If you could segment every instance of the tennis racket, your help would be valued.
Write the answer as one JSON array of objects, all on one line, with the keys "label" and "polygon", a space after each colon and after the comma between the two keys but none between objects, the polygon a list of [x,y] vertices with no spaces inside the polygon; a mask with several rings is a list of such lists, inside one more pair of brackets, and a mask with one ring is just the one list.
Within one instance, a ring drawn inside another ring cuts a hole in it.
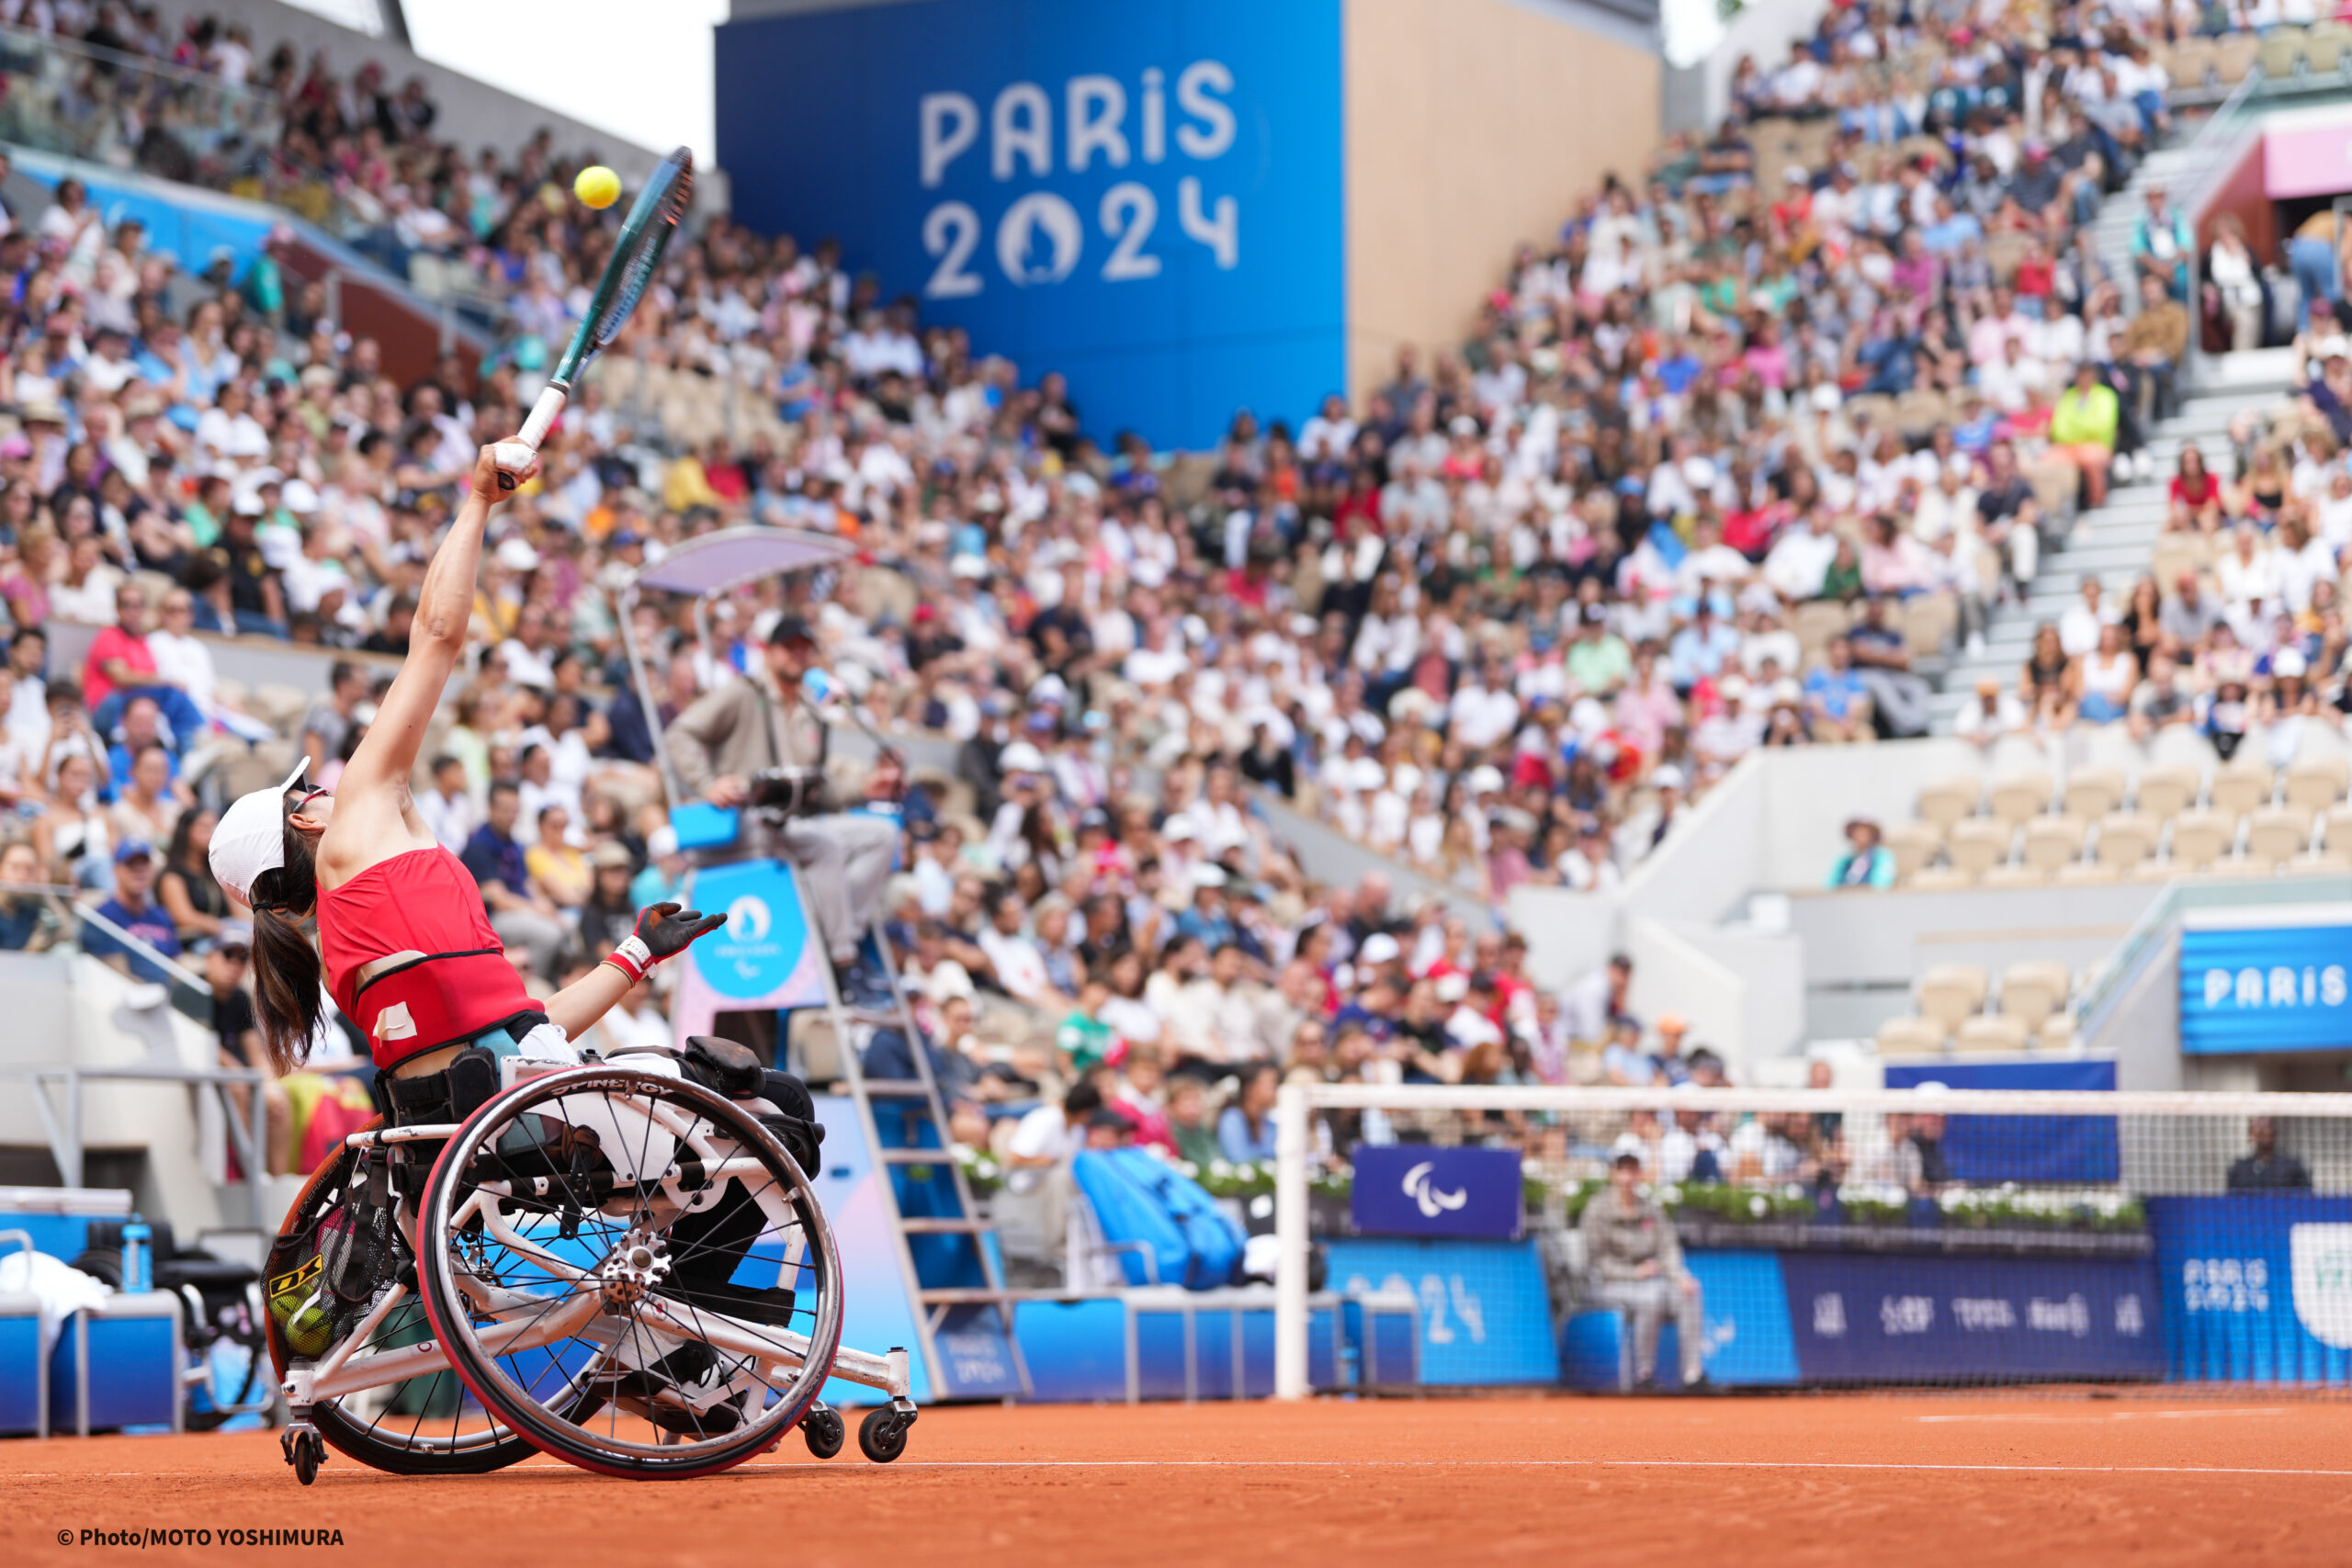
[{"label": "tennis racket", "polygon": [[689,208],[693,188],[692,152],[682,147],[664,159],[640,190],[623,224],[618,240],[585,313],[519,434],[512,440],[496,444],[492,450],[502,489],[514,489],[514,474],[526,468],[568,401],[569,394],[588,361],[617,335],[657,271],[669,241]]}]

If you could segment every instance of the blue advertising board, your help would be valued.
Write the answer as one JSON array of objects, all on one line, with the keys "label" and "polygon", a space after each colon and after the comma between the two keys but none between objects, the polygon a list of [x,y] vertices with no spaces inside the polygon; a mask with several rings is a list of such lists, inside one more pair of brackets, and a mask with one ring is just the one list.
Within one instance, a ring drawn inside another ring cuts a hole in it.
[{"label": "blue advertising board", "polygon": [[[2116,1121],[2109,1117],[1949,1116],[1941,1148],[1952,1179],[1983,1184],[2004,1182],[2111,1183],[2119,1179],[2120,1166]],[[2043,1062],[1983,1063],[1945,1062],[1921,1066],[1888,1066],[1884,1070],[1885,1088],[1905,1089],[1933,1081],[1953,1089],[2010,1089],[2049,1091],[2114,1091],[2117,1067],[2111,1060],[2065,1060]]]},{"label": "blue advertising board", "polygon": [[[1704,1329],[1702,1362],[1710,1382],[1724,1387],[1783,1386],[1797,1383],[1800,1375],[1779,1255],[1767,1250],[1692,1250],[1684,1254],[1687,1266],[1699,1283]],[[1624,1314],[1608,1308],[1575,1313],[1565,1326],[1562,1338],[1563,1377],[1571,1386],[1604,1390],[1625,1387],[1634,1373],[1625,1339],[1632,1328]],[[1680,1367],[1678,1328],[1669,1318],[1662,1327],[1655,1372],[1671,1387]]]},{"label": "blue advertising board", "polygon": [[1351,1199],[1352,1226],[1360,1233],[1401,1235],[1514,1238],[1520,1234],[1522,1207],[1521,1157],[1513,1150],[1430,1146],[1423,1145],[1366,1145],[1356,1150]]},{"label": "blue advertising board", "polygon": [[1339,1292],[1396,1289],[1413,1293],[1421,1310],[1420,1383],[1439,1387],[1547,1383],[1558,1381],[1560,1366],[1544,1269],[1533,1241],[1422,1240],[1352,1237],[1328,1242],[1327,1286]]},{"label": "blue advertising board", "polygon": [[2339,922],[2183,930],[2179,954],[2181,1050],[2191,1055],[2352,1049],[2352,986],[2347,986],[2347,963],[2352,963],[2352,924]]},{"label": "blue advertising board", "polygon": [[716,28],[716,130],[719,161],[730,175],[734,218],[757,231],[839,239],[849,268],[879,276],[886,298],[915,295],[926,321],[967,329],[976,353],[1010,355],[1028,378],[1062,370],[1085,426],[1102,437],[1132,427],[1159,445],[1211,446],[1239,403],[1296,421],[1345,379],[1340,0],[1169,0],[1114,6],[1089,0],[892,0],[731,22]]},{"label": "blue advertising board", "polygon": [[2157,1198],[2147,1201],[2164,1295],[2165,1344],[2169,1374],[2177,1381],[2352,1382],[2352,1199],[2294,1193],[2247,1193],[2216,1197]]},{"label": "blue advertising board", "polygon": [[2156,1380],[2165,1374],[2155,1268],[2148,1258],[2044,1258],[1988,1256],[1850,1254],[1792,1251],[1780,1255],[1797,1360],[1806,1382],[1892,1382],[2021,1377]]}]

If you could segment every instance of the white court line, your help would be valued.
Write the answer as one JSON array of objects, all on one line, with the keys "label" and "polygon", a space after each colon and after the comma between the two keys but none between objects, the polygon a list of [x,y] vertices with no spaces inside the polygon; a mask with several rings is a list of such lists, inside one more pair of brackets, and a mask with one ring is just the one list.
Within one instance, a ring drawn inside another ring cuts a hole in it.
[{"label": "white court line", "polygon": [[[1122,1469],[1415,1469],[1442,1470],[1465,1468],[1804,1470],[1917,1472],[1991,1472],[2316,1477],[2352,1478],[2352,1469],[2260,1467],[1805,1461],[1596,1459],[1403,1460],[1378,1459],[1343,1460],[1051,1460],[904,1461],[887,1466],[829,1466],[821,1462],[748,1462],[727,1472],[774,1471],[816,1474],[933,1469],[998,1471]],[[131,1471],[105,1472],[26,1472],[0,1475],[0,1481],[67,1480],[121,1477],[142,1479],[232,1479],[220,1472],[186,1472]],[[509,1470],[508,1474],[606,1479],[573,1467],[533,1466],[526,1471]],[[381,1473],[357,1465],[321,1471],[322,1481],[338,1477],[372,1478]],[[255,1479],[274,1473],[273,1467],[255,1470]]]},{"label": "white court line", "polygon": [[1986,1423],[2090,1424],[2120,1421],[2198,1419],[2235,1416],[2272,1416],[2289,1414],[2285,1408],[2254,1408],[2246,1409],[2193,1409],[2157,1411],[2123,1411],[2102,1414],[2056,1415],[2021,1412],[2007,1414],[1988,1413],[1920,1416],[1913,1418],[1921,1424]]}]

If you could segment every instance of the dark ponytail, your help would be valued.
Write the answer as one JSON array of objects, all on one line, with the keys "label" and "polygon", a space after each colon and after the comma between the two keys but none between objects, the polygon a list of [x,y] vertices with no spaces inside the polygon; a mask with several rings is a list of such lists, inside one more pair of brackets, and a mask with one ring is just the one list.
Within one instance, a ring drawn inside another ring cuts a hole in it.
[{"label": "dark ponytail", "polygon": [[301,1066],[321,1020],[322,964],[319,954],[300,925],[316,903],[317,891],[312,840],[290,822],[294,803],[289,797],[284,836],[285,863],[255,876],[251,892],[254,917],[254,972],[258,1022],[272,1071],[283,1075]]}]

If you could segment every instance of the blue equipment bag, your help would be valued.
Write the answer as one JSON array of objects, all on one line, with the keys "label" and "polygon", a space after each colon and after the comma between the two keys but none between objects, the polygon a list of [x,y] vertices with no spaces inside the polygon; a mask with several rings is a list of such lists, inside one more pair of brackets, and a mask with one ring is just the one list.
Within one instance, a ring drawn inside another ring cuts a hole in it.
[{"label": "blue equipment bag", "polygon": [[1195,1291],[1229,1285],[1238,1269],[1244,1247],[1244,1234],[1199,1185],[1146,1150],[1134,1148],[1080,1153],[1073,1163],[1073,1179],[1091,1204],[1106,1242],[1140,1243],[1148,1248],[1158,1269],[1156,1281],[1143,1257],[1131,1247],[1119,1252],[1120,1265],[1129,1285],[1178,1284]]}]

